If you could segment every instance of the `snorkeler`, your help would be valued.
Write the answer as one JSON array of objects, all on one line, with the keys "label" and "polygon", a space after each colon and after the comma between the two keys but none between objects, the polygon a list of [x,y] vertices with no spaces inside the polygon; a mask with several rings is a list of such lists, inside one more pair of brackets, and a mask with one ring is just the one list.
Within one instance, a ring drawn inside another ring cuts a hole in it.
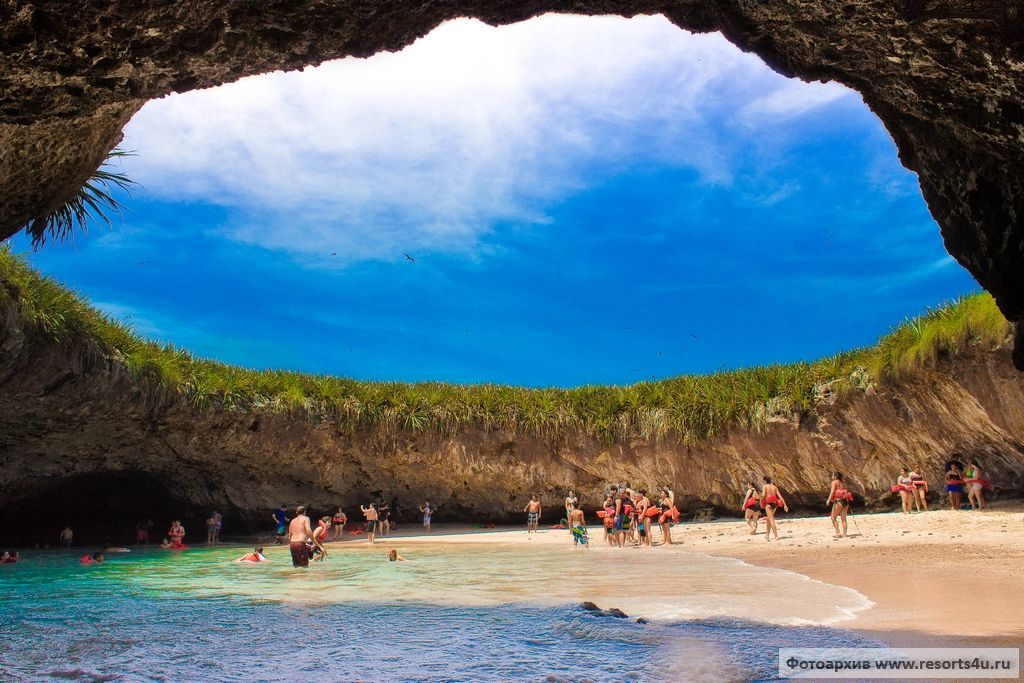
[{"label": "snorkeler", "polygon": [[786,512],[788,512],[788,507],[777,486],[773,484],[770,477],[766,476],[763,478],[764,484],[761,493],[761,505],[766,517],[766,540],[771,540],[771,534],[774,529],[776,540],[779,540],[779,536],[777,524],[775,518],[777,507],[781,504]]},{"label": "snorkeler", "polygon": [[538,529],[542,507],[536,495],[532,494],[529,502],[525,507],[523,511],[527,513],[527,533],[536,532]]},{"label": "snorkeler", "polygon": [[830,518],[835,531],[835,538],[842,538],[847,536],[847,514],[854,497],[852,493],[844,487],[842,474],[837,471],[832,473],[832,480],[826,505],[831,505]]},{"label": "snorkeler", "polygon": [[105,558],[103,550],[99,550],[91,554],[83,555],[79,562],[84,565],[100,564],[103,563]]},{"label": "snorkeler", "polygon": [[309,519],[305,514],[305,506],[297,506],[296,515],[289,524],[289,546],[293,567],[308,567],[309,559],[309,553],[306,543],[313,535]]},{"label": "snorkeler", "polygon": [[753,482],[749,482],[741,507],[744,514],[746,524],[750,530],[749,534],[753,535],[757,533],[757,529],[760,516],[760,496],[757,487]]},{"label": "snorkeler", "polygon": [[263,546],[256,546],[252,552],[247,554],[235,561],[238,563],[251,563],[267,562],[271,561],[262,554],[264,550]]}]

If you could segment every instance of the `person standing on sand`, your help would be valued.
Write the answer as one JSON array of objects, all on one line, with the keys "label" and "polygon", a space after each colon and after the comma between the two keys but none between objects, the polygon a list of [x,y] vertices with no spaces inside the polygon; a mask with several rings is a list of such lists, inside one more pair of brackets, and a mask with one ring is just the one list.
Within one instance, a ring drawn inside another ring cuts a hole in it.
[{"label": "person standing on sand", "polygon": [[285,511],[285,506],[283,503],[281,506],[273,510],[272,517],[275,523],[275,544],[281,544],[287,530],[287,514]]},{"label": "person standing on sand", "polygon": [[390,531],[390,507],[386,501],[382,498],[377,507],[378,511],[381,536],[388,536]]},{"label": "person standing on sand", "polygon": [[832,474],[830,489],[826,504],[831,506],[830,518],[835,531],[834,538],[844,538],[847,534],[847,517],[853,497],[852,493],[848,491],[843,483],[843,475],[837,471]]},{"label": "person standing on sand", "polygon": [[220,535],[223,524],[223,519],[221,513],[215,510],[213,514],[215,521],[214,537],[213,542],[218,544],[220,541]]},{"label": "person standing on sand", "polygon": [[757,529],[760,517],[760,495],[756,486],[753,482],[748,482],[747,489],[741,506],[741,510],[744,514],[746,524],[750,530],[749,534],[753,535],[757,533]]},{"label": "person standing on sand", "polygon": [[73,538],[74,534],[72,529],[67,525],[61,532],[59,537],[61,545],[66,548],[70,548],[73,542]]},{"label": "person standing on sand", "polygon": [[567,525],[570,529],[571,534],[572,525],[570,517],[572,511],[578,507],[578,499],[574,491],[571,488],[564,501]]},{"label": "person standing on sand", "polygon": [[651,543],[650,523],[650,519],[647,513],[651,507],[651,503],[648,497],[646,489],[639,489],[636,503],[637,517],[637,531],[640,545],[650,547]]},{"label": "person standing on sand", "polygon": [[928,511],[926,496],[928,489],[928,485],[923,474],[920,473],[924,471],[919,465],[908,473],[914,488],[914,503],[918,512],[924,511]]},{"label": "person standing on sand", "polygon": [[332,520],[334,531],[333,541],[341,541],[343,536],[344,526],[347,522],[347,516],[340,506],[334,514]]},{"label": "person standing on sand", "polygon": [[605,533],[605,541],[610,545],[615,546],[614,527],[614,523],[615,509],[612,494],[608,491],[603,506],[603,521]]},{"label": "person standing on sand", "polygon": [[305,506],[297,506],[296,515],[289,524],[288,528],[289,546],[293,567],[308,567],[310,554],[306,542],[314,538],[309,518],[305,514]]},{"label": "person standing on sand", "polygon": [[788,512],[788,507],[777,486],[773,484],[770,477],[766,476],[763,478],[764,484],[761,493],[761,505],[764,512],[765,512],[767,529],[766,534],[766,540],[770,540],[772,532],[774,529],[776,540],[779,540],[778,528],[775,519],[777,507],[781,504],[786,512]]},{"label": "person standing on sand", "polygon": [[527,533],[538,531],[540,515],[542,510],[541,504],[535,494],[533,494],[528,504],[525,506],[524,511],[528,514],[527,523]]},{"label": "person standing on sand", "polygon": [[375,543],[375,536],[378,524],[378,513],[373,502],[371,502],[368,507],[359,506],[366,520],[367,526],[367,532],[368,542],[371,544]]},{"label": "person standing on sand", "polygon": [[427,535],[430,535],[431,527],[432,509],[428,500],[419,508],[423,516],[423,526]]},{"label": "person standing on sand", "polygon": [[901,499],[903,514],[910,514],[913,503],[913,498],[916,494],[912,479],[910,478],[908,468],[902,467],[900,471],[900,475],[897,480],[897,484],[891,490],[898,492]]},{"label": "person standing on sand", "polygon": [[661,499],[661,513],[659,517],[659,522],[662,532],[662,545],[672,545],[671,527],[673,522],[674,500],[674,495],[672,491],[666,488],[662,490]]},{"label": "person standing on sand", "polygon": [[206,543],[211,545],[214,541],[216,534],[216,524],[217,524],[215,516],[212,513],[206,520],[207,534],[207,538]]},{"label": "person standing on sand", "polygon": [[959,510],[962,504],[962,499],[964,483],[964,477],[958,462],[950,462],[947,466],[947,471],[945,475],[947,492],[951,511],[955,511]]},{"label": "person standing on sand", "polygon": [[589,548],[589,539],[586,527],[585,516],[583,510],[575,507],[569,511],[568,521],[573,541],[574,548],[579,545]]},{"label": "person standing on sand", "polygon": [[153,528],[154,524],[151,518],[147,518],[137,523],[136,528],[136,543],[148,545],[149,541],[149,531]]},{"label": "person standing on sand", "polygon": [[982,510],[985,506],[984,489],[989,484],[984,478],[976,460],[970,460],[967,474],[968,478],[966,482],[970,487],[968,493],[968,500],[973,510]]}]

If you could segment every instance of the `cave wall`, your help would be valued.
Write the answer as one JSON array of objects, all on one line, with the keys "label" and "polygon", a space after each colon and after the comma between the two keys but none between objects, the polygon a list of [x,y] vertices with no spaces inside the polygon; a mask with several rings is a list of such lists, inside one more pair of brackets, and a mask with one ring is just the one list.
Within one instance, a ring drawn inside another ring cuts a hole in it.
[{"label": "cave wall", "polygon": [[[662,13],[682,28],[699,32],[719,31],[743,50],[752,51],[781,73],[806,79],[833,79],[857,90],[892,133],[904,165],[918,174],[923,195],[942,232],[947,249],[996,299],[1009,320],[1024,321],[1024,51],[1024,4],[995,0],[899,0],[848,2],[817,0],[591,0],[477,0],[246,0],[161,3],[132,0],[80,4],[70,13],[65,2],[0,0],[0,240],[70,197],[118,140],[122,124],[147,100],[175,92],[215,86],[249,75],[318,64],[327,60],[402,48],[447,19],[472,16],[494,25],[520,21],[545,12],[631,15]],[[1018,344],[1013,360],[1024,370],[1024,344]]]},{"label": "cave wall", "polygon": [[[735,429],[715,441],[687,446],[672,438],[658,442],[638,438],[609,445],[576,431],[550,436],[472,429],[452,435],[379,428],[351,431],[301,412],[195,410],[178,394],[165,394],[143,385],[115,361],[74,345],[38,347],[28,344],[17,327],[13,308],[0,319],[0,520],[24,508],[62,510],[63,498],[52,492],[57,485],[74,490],[75,481],[118,480],[159,482],[197,534],[202,516],[214,508],[226,513],[228,532],[268,529],[270,509],[281,504],[307,504],[317,515],[342,505],[358,520],[358,506],[378,497],[397,500],[397,515],[408,520],[425,499],[436,505],[438,520],[521,521],[521,510],[534,492],[557,520],[566,490],[576,489],[586,510],[595,510],[608,483],[627,481],[638,487],[672,486],[686,510],[709,506],[735,513],[747,480],[770,474],[793,505],[821,512],[832,469],[844,471],[851,488],[873,503],[897,504],[888,493],[902,464],[922,467],[939,498],[945,460],[978,457],[987,476],[1007,495],[1024,495],[1024,377],[1012,367],[1008,347],[964,357],[900,381],[820,402],[812,413],[771,421],[762,433]],[[167,501],[153,502],[160,514],[170,517]],[[156,519],[160,530],[170,519]],[[128,532],[136,520],[124,520]]]}]

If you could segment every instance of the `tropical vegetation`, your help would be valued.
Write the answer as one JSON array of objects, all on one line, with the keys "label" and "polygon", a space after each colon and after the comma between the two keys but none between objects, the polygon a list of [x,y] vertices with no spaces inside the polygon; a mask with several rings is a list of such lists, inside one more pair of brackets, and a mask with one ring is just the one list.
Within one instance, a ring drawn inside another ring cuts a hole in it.
[{"label": "tropical vegetation", "polygon": [[813,411],[819,400],[894,380],[968,351],[990,349],[1006,342],[1011,327],[987,293],[972,294],[899,324],[873,346],[847,351],[812,362],[769,365],[703,375],[690,375],[623,386],[584,386],[570,389],[521,387],[491,384],[461,385],[438,382],[416,383],[374,382],[277,370],[250,370],[194,356],[183,349],[141,338],[131,327],[104,314],[63,285],[38,273],[8,247],[0,247],[0,320],[11,319],[16,304],[16,322],[30,347],[71,346],[101,360],[112,359],[133,375],[153,395],[187,400],[196,410],[264,410],[298,412],[312,419],[333,421],[343,430],[366,428],[454,433],[467,429],[525,431],[542,437],[583,431],[610,443],[619,438],[676,439],[689,443],[710,439],[732,428],[760,430],[772,420],[794,420]]}]

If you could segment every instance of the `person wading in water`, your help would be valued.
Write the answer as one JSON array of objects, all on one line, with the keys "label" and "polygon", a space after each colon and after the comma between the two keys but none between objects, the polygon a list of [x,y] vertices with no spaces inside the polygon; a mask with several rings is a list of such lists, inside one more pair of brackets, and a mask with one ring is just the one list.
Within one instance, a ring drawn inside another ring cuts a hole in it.
[{"label": "person wading in water", "polygon": [[307,567],[309,563],[309,554],[306,542],[314,538],[309,519],[305,514],[305,506],[297,506],[296,511],[296,517],[290,522],[288,531],[289,539],[289,546],[293,567]]}]

